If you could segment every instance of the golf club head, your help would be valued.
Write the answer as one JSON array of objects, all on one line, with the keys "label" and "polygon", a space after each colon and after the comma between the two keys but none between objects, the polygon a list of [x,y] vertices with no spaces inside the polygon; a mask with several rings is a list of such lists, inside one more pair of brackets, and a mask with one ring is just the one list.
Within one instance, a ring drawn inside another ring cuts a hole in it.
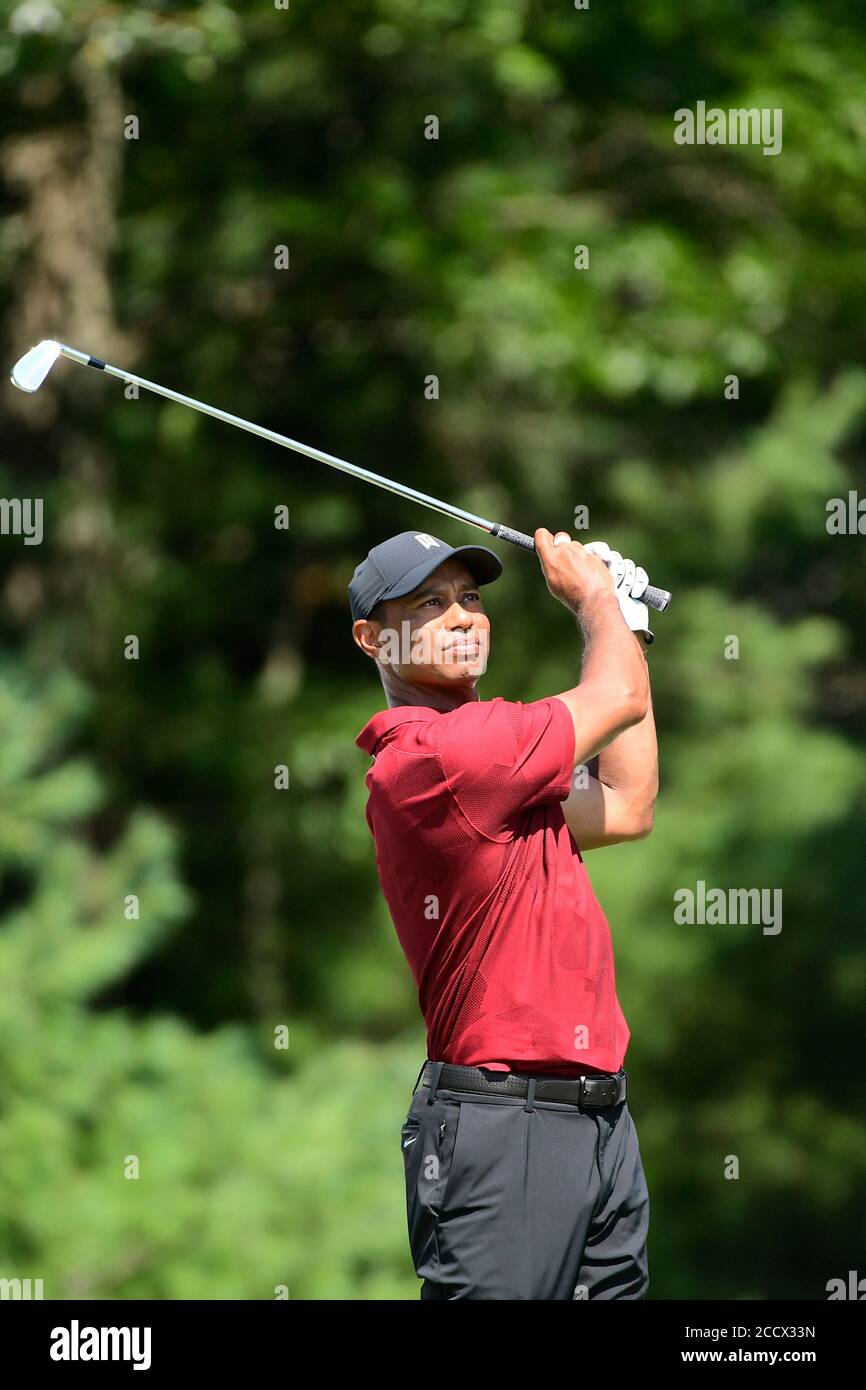
[{"label": "golf club head", "polygon": [[33,393],[39,389],[61,353],[61,344],[53,340],[43,340],[22,356],[13,367],[10,374],[12,383],[22,391]]}]

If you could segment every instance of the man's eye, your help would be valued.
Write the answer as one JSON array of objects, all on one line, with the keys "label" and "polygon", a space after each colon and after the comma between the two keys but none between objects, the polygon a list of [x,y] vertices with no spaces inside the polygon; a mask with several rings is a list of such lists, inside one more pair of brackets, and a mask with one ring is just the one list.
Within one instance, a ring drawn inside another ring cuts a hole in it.
[{"label": "man's eye", "polygon": [[[480,594],[476,591],[467,591],[462,597],[480,601]],[[427,606],[432,603],[437,604],[443,601],[438,597],[432,597],[427,600],[422,602],[422,607]]]}]

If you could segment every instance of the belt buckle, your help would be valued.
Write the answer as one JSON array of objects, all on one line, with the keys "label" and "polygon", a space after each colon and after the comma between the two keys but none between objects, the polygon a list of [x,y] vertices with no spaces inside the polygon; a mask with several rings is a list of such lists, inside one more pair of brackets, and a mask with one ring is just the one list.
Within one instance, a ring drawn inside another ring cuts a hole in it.
[{"label": "belt buckle", "polygon": [[[603,1078],[591,1078],[600,1083],[600,1090],[602,1098],[602,1104],[593,1106],[592,1108],[602,1108],[606,1105],[612,1106],[616,1104],[619,1091],[619,1084],[617,1076]],[[585,1084],[588,1078],[583,1074],[580,1079],[581,1084],[580,1089],[579,1105],[583,1105],[585,1090]],[[607,1095],[610,1099],[604,1099]]]}]

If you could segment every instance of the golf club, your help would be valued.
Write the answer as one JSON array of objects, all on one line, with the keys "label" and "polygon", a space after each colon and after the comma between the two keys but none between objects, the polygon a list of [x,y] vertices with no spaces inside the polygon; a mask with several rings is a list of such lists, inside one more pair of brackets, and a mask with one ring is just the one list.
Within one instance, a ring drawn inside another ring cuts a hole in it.
[{"label": "golf club", "polygon": [[[22,356],[11,370],[11,382],[22,391],[33,393],[41,387],[58,358],[63,356],[82,365],[89,366],[131,383],[301,454],[482,530],[495,537],[530,551],[536,551],[533,537],[497,522],[490,521],[454,505],[442,502],[406,485],[388,479],[329,454],[111,365],[92,355],[52,340],[43,340]],[[664,612],[672,598],[669,592],[650,585],[639,598],[651,608]]]}]

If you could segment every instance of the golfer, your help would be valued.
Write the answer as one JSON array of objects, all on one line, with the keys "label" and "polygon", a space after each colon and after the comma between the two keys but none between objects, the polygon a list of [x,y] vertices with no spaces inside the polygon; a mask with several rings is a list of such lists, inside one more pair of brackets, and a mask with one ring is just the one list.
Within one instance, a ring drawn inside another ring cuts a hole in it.
[{"label": "golfer", "polygon": [[[610,930],[587,876],[582,852],[648,835],[657,791],[657,752],[645,648],[653,639],[643,603],[646,573],[601,542],[590,546],[541,528],[533,536],[547,588],[575,615],[583,646],[580,681],[531,703],[481,698],[477,689],[489,652],[490,624],[479,590],[503,572],[498,556],[482,545],[451,546],[431,534],[404,532],[372,548],[348,585],[355,643],[377,666],[388,706],[371,717],[355,742],[372,756],[366,809],[382,889],[415,982],[427,1031],[427,1052],[401,1132],[410,1246],[423,1300],[640,1300],[648,1290],[647,1241],[649,1201],[623,1064],[630,1033],[617,999]],[[577,643],[567,669],[577,669]]]}]

